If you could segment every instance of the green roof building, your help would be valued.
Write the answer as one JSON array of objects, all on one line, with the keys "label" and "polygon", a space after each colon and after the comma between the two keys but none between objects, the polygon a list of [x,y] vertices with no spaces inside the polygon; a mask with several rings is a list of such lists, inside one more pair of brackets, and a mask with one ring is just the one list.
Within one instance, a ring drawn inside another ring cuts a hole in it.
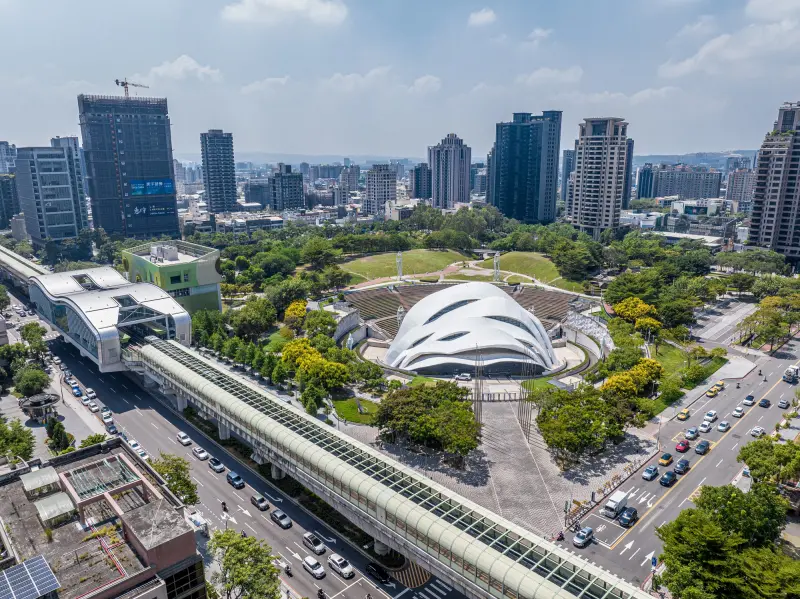
[{"label": "green roof building", "polygon": [[182,241],[148,242],[122,251],[123,266],[131,282],[149,282],[168,292],[185,310],[191,314],[198,310],[222,310],[220,284],[223,278],[219,271],[220,252],[215,249]]}]

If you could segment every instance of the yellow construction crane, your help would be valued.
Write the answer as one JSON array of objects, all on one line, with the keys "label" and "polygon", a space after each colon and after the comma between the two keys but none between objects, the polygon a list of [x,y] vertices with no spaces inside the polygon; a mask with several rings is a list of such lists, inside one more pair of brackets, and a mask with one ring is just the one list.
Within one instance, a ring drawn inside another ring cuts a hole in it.
[{"label": "yellow construction crane", "polygon": [[127,79],[120,80],[116,78],[115,84],[124,88],[124,92],[125,98],[129,98],[129,87],[149,88],[149,86],[142,84],[127,81]]}]

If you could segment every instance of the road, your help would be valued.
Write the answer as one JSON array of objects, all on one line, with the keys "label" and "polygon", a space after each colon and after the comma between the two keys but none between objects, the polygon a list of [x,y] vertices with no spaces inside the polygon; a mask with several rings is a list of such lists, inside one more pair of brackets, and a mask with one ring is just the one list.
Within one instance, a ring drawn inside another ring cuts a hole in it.
[{"label": "road", "polygon": [[[369,593],[376,599],[381,597],[397,599],[401,596],[411,599],[464,599],[462,595],[440,580],[432,578],[420,587],[409,589],[394,579],[386,586],[362,574],[368,560],[337,533],[299,508],[282,493],[264,483],[245,468],[233,457],[215,446],[211,440],[187,425],[157,400],[140,388],[124,373],[100,374],[92,363],[84,359],[69,345],[60,342],[53,344],[53,352],[65,361],[82,386],[93,388],[98,395],[98,404],[107,406],[112,410],[115,423],[130,438],[135,438],[150,455],[157,456],[159,452],[171,453],[188,459],[201,502],[196,507],[209,522],[212,529],[231,527],[267,541],[278,558],[279,565],[291,564],[293,576],[281,575],[284,582],[301,596],[314,598],[321,588],[329,599],[362,599]],[[313,530],[325,543],[328,550],[321,556],[315,556],[325,569],[327,576],[317,581],[302,568],[302,559],[311,553],[302,543],[302,534]],[[347,581],[327,567],[327,557],[335,552],[343,556],[356,568],[356,575]],[[227,472],[218,474],[209,469],[208,462],[196,459],[190,450],[199,444],[225,464]],[[286,512],[294,522],[292,528],[284,530],[271,521],[268,514],[276,507]],[[232,469],[240,474],[248,486],[237,491],[226,482],[226,473]],[[256,492],[263,494],[270,504],[269,510],[263,513],[250,503],[250,497]],[[192,436],[193,446],[183,446],[176,441],[176,434],[180,429]],[[226,502],[230,519],[226,520],[221,508],[221,501]],[[80,402],[70,396],[66,401]]]},{"label": "road", "polygon": [[[785,413],[777,405],[780,398],[793,399],[796,386],[782,381],[782,373],[789,364],[800,364],[797,348],[800,343],[796,339],[779,360],[771,358],[740,381],[740,389],[736,389],[736,382],[728,381],[724,390],[714,398],[702,397],[691,406],[689,420],[681,422],[674,418],[662,425],[659,433],[660,451],[672,453],[675,462],[682,458],[689,459],[691,467],[688,473],[678,476],[678,481],[669,488],[661,486],[658,478],[648,482],[641,477],[642,472],[648,465],[656,465],[660,475],[674,467],[674,463],[668,467],[658,466],[660,454],[642,466],[620,489],[629,493],[628,505],[635,507],[639,514],[639,522],[627,529],[599,513],[601,504],[584,517],[582,525],[593,527],[596,537],[596,542],[583,550],[572,546],[572,533],[568,533],[562,545],[630,581],[640,584],[651,572],[651,558],[660,554],[661,544],[655,533],[656,528],[675,519],[681,510],[693,507],[693,500],[702,485],[720,486],[740,482],[743,465],[736,460],[740,447],[755,439],[749,434],[753,427],[761,425],[769,435]],[[689,451],[682,454],[674,450],[676,443],[683,439],[686,428],[699,427],[707,410],[716,410],[719,416],[712,430],[691,441]],[[730,415],[748,394],[754,395],[756,403],[751,407],[744,406],[744,417],[736,418]],[[695,454],[695,446],[703,438],[711,443],[711,450],[704,455]],[[731,428],[726,432],[717,431],[717,425],[722,421],[730,422]],[[768,408],[758,407],[758,400],[768,398],[772,405]]]}]

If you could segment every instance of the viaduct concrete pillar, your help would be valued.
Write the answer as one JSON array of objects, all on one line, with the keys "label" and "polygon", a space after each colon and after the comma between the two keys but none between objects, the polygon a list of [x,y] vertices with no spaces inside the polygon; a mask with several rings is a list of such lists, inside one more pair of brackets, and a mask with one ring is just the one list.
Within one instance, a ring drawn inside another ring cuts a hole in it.
[{"label": "viaduct concrete pillar", "polygon": [[377,555],[384,556],[388,554],[390,550],[389,546],[382,542],[377,539],[374,539],[374,550]]},{"label": "viaduct concrete pillar", "polygon": [[271,478],[278,480],[285,478],[285,474],[281,468],[277,466],[273,463],[271,466]]},{"label": "viaduct concrete pillar", "polygon": [[218,425],[218,432],[220,440],[228,440],[230,437],[230,427],[226,424],[219,420]]},{"label": "viaduct concrete pillar", "polygon": [[179,412],[183,412],[184,409],[188,406],[188,402],[187,398],[183,392],[177,391],[175,398],[176,403],[176,407]]}]

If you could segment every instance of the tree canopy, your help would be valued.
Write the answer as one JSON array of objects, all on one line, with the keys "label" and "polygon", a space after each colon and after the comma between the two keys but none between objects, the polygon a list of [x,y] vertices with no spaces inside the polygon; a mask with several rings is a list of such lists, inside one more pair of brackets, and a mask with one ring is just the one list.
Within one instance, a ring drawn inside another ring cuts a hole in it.
[{"label": "tree canopy", "polygon": [[279,572],[275,565],[272,548],[264,541],[253,536],[242,537],[238,531],[231,529],[214,531],[207,547],[220,567],[212,573],[211,581],[222,599],[281,599]]},{"label": "tree canopy", "polygon": [[160,452],[159,457],[151,461],[151,465],[164,479],[170,491],[186,505],[194,505],[200,502],[197,492],[197,485],[192,478],[190,472],[190,466],[188,461],[182,457],[171,454]]}]

